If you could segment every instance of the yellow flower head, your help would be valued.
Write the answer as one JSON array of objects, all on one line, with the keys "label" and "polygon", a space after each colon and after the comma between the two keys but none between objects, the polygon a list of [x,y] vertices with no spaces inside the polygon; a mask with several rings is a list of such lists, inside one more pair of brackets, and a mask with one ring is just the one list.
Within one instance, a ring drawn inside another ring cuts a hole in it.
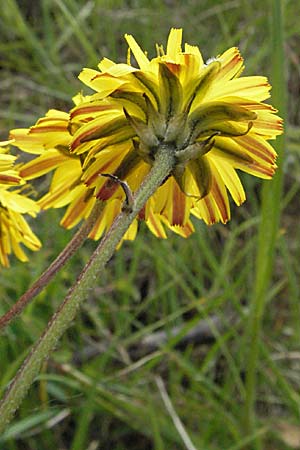
[{"label": "yellow flower head", "polygon": [[[79,79],[96,92],[92,96],[75,96],[75,106],[68,115],[58,111],[51,111],[29,130],[13,130],[11,135],[16,145],[26,151],[35,151],[41,155],[24,168],[22,176],[33,177],[55,168],[50,191],[41,201],[42,207],[70,205],[62,223],[69,228],[79,220],[88,216],[96,197],[107,202],[105,209],[92,233],[93,238],[98,238],[120,210],[124,197],[122,189],[113,180],[102,177],[101,173],[110,173],[127,182],[132,190],[136,191],[150,169],[158,148],[165,145],[174,154],[175,163],[171,174],[149,200],[139,215],[155,235],[166,238],[164,226],[186,237],[193,231],[190,214],[202,219],[209,225],[218,221],[226,223],[230,217],[228,190],[238,206],[246,199],[236,168],[263,179],[272,177],[276,168],[276,153],[268,141],[282,133],[282,122],[273,107],[263,102],[269,97],[270,86],[266,78],[259,76],[241,77],[244,62],[236,47],[204,63],[198,47],[186,44],[182,50],[182,30],[171,29],[165,51],[161,46],[157,46],[157,56],[150,60],[131,35],[125,35],[129,48],[127,64],[117,64],[106,58],[99,63],[99,70],[83,69]],[[133,239],[136,232],[136,221],[125,237]],[[133,56],[137,67],[130,64]]]}]

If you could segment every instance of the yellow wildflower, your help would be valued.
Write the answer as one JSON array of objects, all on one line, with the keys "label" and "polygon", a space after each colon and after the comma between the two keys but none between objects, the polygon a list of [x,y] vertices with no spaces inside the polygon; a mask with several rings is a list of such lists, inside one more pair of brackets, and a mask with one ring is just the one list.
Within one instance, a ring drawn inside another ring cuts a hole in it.
[{"label": "yellow wildflower", "polygon": [[[20,149],[40,155],[22,168],[21,175],[30,179],[54,169],[50,190],[39,202],[43,208],[69,205],[61,224],[70,228],[80,220],[88,217],[96,197],[107,203],[90,236],[99,238],[120,210],[125,195],[118,183],[100,175],[108,172],[128,183],[132,191],[136,191],[151,168],[158,148],[165,145],[174,155],[176,161],[171,174],[147,202],[138,218],[146,221],[150,230],[159,237],[166,237],[165,226],[183,236],[188,236],[193,230],[190,214],[202,219],[209,225],[218,221],[226,223],[230,217],[228,190],[237,206],[245,200],[245,194],[236,170],[241,170],[261,178],[271,178],[276,168],[276,153],[268,141],[282,133],[282,122],[271,105],[263,103],[269,96],[270,86],[266,78],[259,76],[240,77],[244,67],[242,58],[237,48],[231,48],[221,55],[204,63],[198,47],[186,44],[182,50],[182,30],[172,28],[168,40],[166,50],[157,45],[157,56],[150,60],[130,35],[125,35],[129,48],[128,64],[117,64],[105,57],[99,64],[99,70],[83,69],[79,77],[81,81],[94,90],[94,94],[86,97],[80,94],[74,98],[75,106],[68,114],[53,109],[28,130],[12,130],[10,137]],[[133,240],[137,228],[135,220],[125,237]],[[138,66],[131,65],[132,53]]]},{"label": "yellow wildflower", "polygon": [[73,137],[70,148],[73,154],[84,155],[83,180],[89,187],[95,187],[95,195],[102,199],[122,196],[121,189],[113,182],[99,177],[99,173],[110,171],[120,178],[127,181],[134,192],[152,166],[157,148],[165,143],[172,145],[177,160],[171,176],[157,191],[148,202],[145,208],[145,221],[153,214],[159,215],[167,226],[184,226],[189,223],[190,212],[210,224],[220,221],[227,222],[230,217],[227,189],[237,205],[245,201],[245,193],[235,169],[239,169],[261,178],[271,178],[276,168],[276,153],[267,141],[282,133],[282,122],[273,107],[263,102],[269,97],[270,86],[266,78],[260,76],[240,77],[243,67],[243,60],[236,48],[232,48],[216,58],[204,63],[199,48],[186,44],[183,51],[181,47],[182,30],[172,29],[169,36],[166,51],[158,47],[158,56],[150,61],[131,35],[124,36],[140,68],[134,68],[129,64],[116,64],[106,58],[99,63],[99,71],[84,69],[78,78],[97,92],[71,110],[71,126]]}]

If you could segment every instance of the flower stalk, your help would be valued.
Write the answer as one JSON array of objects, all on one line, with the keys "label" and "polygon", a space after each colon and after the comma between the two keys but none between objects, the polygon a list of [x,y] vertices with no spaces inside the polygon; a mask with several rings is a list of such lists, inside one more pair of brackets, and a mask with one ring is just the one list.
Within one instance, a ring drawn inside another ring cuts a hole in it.
[{"label": "flower stalk", "polygon": [[0,432],[1,434],[13,416],[41,368],[43,362],[55,348],[64,331],[70,326],[81,304],[88,299],[88,293],[93,287],[99,275],[113,254],[116,247],[135,218],[150,197],[170,174],[174,166],[175,160],[175,150],[172,144],[160,144],[151,170],[133,197],[133,203],[130,208],[125,207],[116,218],[108,232],[103,238],[89,261],[83,270],[74,286],[70,290],[63,302],[50,320],[44,332],[37,343],[33,347],[26,359],[8,388],[0,405]]},{"label": "flower stalk", "polygon": [[19,315],[30,302],[34,298],[47,286],[58,272],[69,260],[76,252],[87,238],[104,206],[102,202],[97,202],[94,207],[87,221],[83,224],[64,249],[50,265],[32,285],[18,300],[7,312],[0,317],[0,332],[14,319]]}]

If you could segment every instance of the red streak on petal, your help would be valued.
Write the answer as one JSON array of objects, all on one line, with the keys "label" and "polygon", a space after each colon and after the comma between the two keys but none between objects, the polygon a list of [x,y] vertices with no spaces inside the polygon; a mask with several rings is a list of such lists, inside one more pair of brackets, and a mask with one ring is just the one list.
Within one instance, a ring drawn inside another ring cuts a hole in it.
[{"label": "red streak on petal", "polygon": [[237,52],[231,60],[224,66],[222,68],[220,72],[223,75],[227,74],[227,73],[241,61],[243,61],[243,59],[239,53]]},{"label": "red streak on petal", "polygon": [[37,125],[34,126],[36,126],[40,124],[40,123],[44,123],[48,122],[49,123],[54,122],[52,123],[63,122],[68,122],[68,119],[66,119],[59,117],[53,118],[55,117],[43,117],[39,119],[38,120]]},{"label": "red streak on petal", "polygon": [[270,167],[263,167],[257,164],[249,164],[248,167],[253,169],[257,172],[265,175],[271,178],[274,175],[276,166]]},{"label": "red streak on petal", "polygon": [[247,150],[251,153],[259,157],[263,160],[269,163],[273,164],[276,158],[276,154],[275,156],[270,150],[253,138],[252,139],[250,136],[240,137],[234,140],[238,143],[237,144],[241,145]]},{"label": "red streak on petal", "polygon": [[271,105],[263,103],[256,103],[250,102],[242,101],[241,100],[240,105],[246,108],[254,111],[263,110],[267,110],[273,112],[277,112],[277,109],[276,109]]},{"label": "red streak on petal", "polygon": [[60,189],[55,192],[56,191],[52,192],[50,191],[45,197],[38,201],[39,206],[43,209],[47,209],[48,207],[52,207],[52,206],[55,202],[57,199],[61,199],[63,192],[68,192],[68,189],[67,186],[64,190]]},{"label": "red streak on petal", "polygon": [[181,191],[176,182],[174,182],[173,185],[173,204],[172,221],[172,225],[183,225],[185,216],[186,200],[185,196]]},{"label": "red streak on petal", "polygon": [[83,115],[83,114],[99,112],[112,109],[115,108],[111,105],[101,105],[96,106],[83,106],[78,108],[72,112],[71,113],[70,117],[71,119],[79,115]]},{"label": "red streak on petal", "polygon": [[108,73],[99,73],[97,74],[90,79],[90,81],[93,81],[99,78],[115,78],[113,79],[117,78],[112,75]]},{"label": "red streak on petal", "polygon": [[194,60],[194,55],[189,54],[185,53],[184,56],[184,62],[187,67],[189,67],[194,64],[195,58]]},{"label": "red streak on petal", "polygon": [[67,130],[67,129],[66,125],[61,126],[57,125],[53,126],[36,126],[32,128],[29,130],[29,134],[37,133],[54,132],[66,132]]},{"label": "red streak on petal", "polygon": [[70,148],[71,151],[75,150],[81,143],[82,139],[83,139],[92,134],[96,131],[100,129],[99,125],[95,126],[96,127],[91,128],[83,133],[82,133],[71,143]]},{"label": "red streak on petal", "polygon": [[31,136],[29,136],[28,131],[27,133],[20,136],[16,136],[12,133],[9,134],[9,136],[13,138],[16,143],[21,143],[21,144],[25,142],[31,142],[35,143],[35,138]]},{"label": "red streak on petal", "polygon": [[265,83],[262,83],[255,85],[254,84],[247,86],[241,88],[241,90],[248,90],[248,89],[252,90],[254,88],[264,87],[271,88],[271,85],[267,82],[263,82]]},{"label": "red streak on petal", "polygon": [[[102,219],[102,217],[100,216],[88,236],[89,238],[95,240],[95,237],[98,232],[98,229]],[[99,236],[99,238],[101,237],[103,233],[102,232]]]},{"label": "red streak on petal", "polygon": [[72,225],[73,221],[77,219],[80,214],[82,209],[79,206],[81,205],[77,205],[76,208],[73,208],[65,219],[65,220],[61,222],[61,225],[65,227],[67,229]]},{"label": "red streak on petal", "polygon": [[193,232],[194,231],[191,225],[192,224],[188,222],[183,226],[182,225],[181,229],[185,238],[189,237]]},{"label": "red streak on petal", "polygon": [[36,161],[34,165],[28,167],[20,170],[20,175],[25,178],[37,172],[43,171],[48,168],[52,169],[59,164],[66,161],[68,159],[67,157],[63,157],[60,155],[56,156],[58,157],[52,157],[54,158],[38,161]]},{"label": "red streak on petal", "polygon": [[152,213],[150,213],[148,219],[149,222],[151,222],[151,224],[153,227],[156,233],[159,238],[164,238],[164,236],[162,235],[160,230],[158,226],[157,228],[157,224]]},{"label": "red streak on petal", "polygon": [[283,121],[280,119],[275,120],[271,122],[272,121],[259,120],[261,119],[256,119],[254,122],[254,127],[257,129],[262,129],[279,130],[283,130]]},{"label": "red streak on petal", "polygon": [[4,183],[9,182],[17,182],[17,184],[20,180],[20,178],[12,176],[1,174],[0,176],[0,180],[1,184],[3,181]]},{"label": "red streak on petal", "polygon": [[173,74],[178,75],[179,75],[181,68],[180,64],[178,64],[167,62],[166,65]]},{"label": "red streak on petal", "polygon": [[100,174],[105,172],[110,163],[108,162],[104,165],[97,171],[87,179],[85,180],[85,184],[86,186],[90,186],[97,180],[100,175]]},{"label": "red streak on petal", "polygon": [[229,220],[226,203],[224,197],[224,196],[221,191],[218,184],[215,182],[212,189],[212,194],[215,200],[220,213],[221,214],[222,222],[225,223]]},{"label": "red streak on petal", "polygon": [[184,225],[184,229],[187,231],[188,235],[188,236],[192,233],[193,233],[194,230],[191,223],[189,222],[188,222]]},{"label": "red streak on petal", "polygon": [[[109,161],[108,161],[102,166],[94,173],[87,179],[86,178],[85,183],[88,187],[89,186],[102,174],[100,173],[110,172],[110,167],[113,162],[118,158],[118,155],[112,155]],[[115,183],[111,180],[107,180],[114,184],[118,184],[116,183]]]},{"label": "red streak on petal", "polygon": [[108,180],[102,187],[99,191],[95,197],[104,201],[109,199],[116,191],[119,187],[120,186],[116,183],[114,183],[110,180]]},{"label": "red streak on petal", "polygon": [[182,228],[184,232],[184,236],[187,237],[189,237],[193,232],[194,231],[190,223],[188,221]]},{"label": "red streak on petal", "polygon": [[208,195],[202,200],[204,201],[208,211],[209,215],[210,223],[213,224],[216,222],[216,217],[214,212],[214,208]]},{"label": "red streak on petal", "polygon": [[91,195],[91,191],[87,191],[77,199],[77,200],[73,205],[65,219],[61,224],[66,228],[68,228],[72,226],[74,222],[78,221],[78,217],[83,218],[84,212],[86,208],[88,200],[89,200]]}]

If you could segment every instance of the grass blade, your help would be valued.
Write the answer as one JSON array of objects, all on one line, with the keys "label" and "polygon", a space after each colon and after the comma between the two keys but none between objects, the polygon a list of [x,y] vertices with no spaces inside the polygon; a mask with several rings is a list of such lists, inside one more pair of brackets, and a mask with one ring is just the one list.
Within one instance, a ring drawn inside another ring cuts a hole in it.
[{"label": "grass blade", "polygon": [[[256,424],[255,405],[257,389],[257,371],[259,356],[259,347],[261,336],[261,330],[267,294],[271,280],[280,219],[280,205],[283,181],[282,161],[284,142],[284,137],[282,136],[277,139],[275,146],[279,156],[277,173],[272,181],[265,184],[262,191],[262,200],[261,219],[258,236],[255,281],[251,302],[247,342],[249,346],[246,373],[245,427],[246,434],[255,434]],[[273,102],[280,114],[284,119],[286,107],[284,64],[283,7],[283,2],[279,0],[271,0],[269,3],[272,13],[271,39],[272,43],[272,68]],[[261,445],[258,438],[251,449],[260,449]]]}]

